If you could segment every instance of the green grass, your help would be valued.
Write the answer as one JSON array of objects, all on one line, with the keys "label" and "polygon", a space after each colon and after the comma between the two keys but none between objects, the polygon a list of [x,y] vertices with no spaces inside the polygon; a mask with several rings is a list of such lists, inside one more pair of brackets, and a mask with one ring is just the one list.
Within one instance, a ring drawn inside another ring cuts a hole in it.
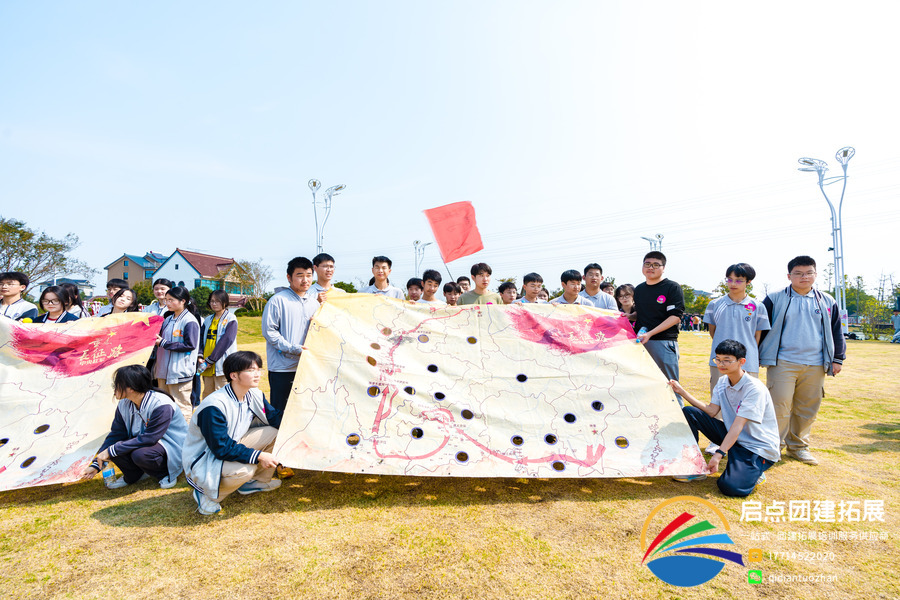
[{"label": "green grass", "polygon": [[[896,598],[900,592],[896,560],[900,553],[898,469],[900,462],[900,346],[874,342],[850,342],[845,372],[826,382],[826,397],[813,433],[813,451],[822,463],[814,468],[789,459],[775,466],[752,498],[766,504],[776,500],[885,500],[886,523],[820,524],[741,523],[741,500],[721,497],[712,479],[687,486],[662,478],[541,480],[396,477],[300,471],[276,493],[228,497],[223,515],[207,519],[197,514],[183,478],[175,489],[161,490],[150,482],[108,492],[99,480],[0,493],[0,589],[4,598],[416,598],[783,598]],[[708,499],[728,515],[740,551],[756,546],[768,551],[833,550],[837,559],[830,564],[766,558],[760,565],[764,575],[837,574],[837,583],[747,584],[747,568],[728,565],[716,579],[698,588],[679,589],[662,583],[640,564],[640,531],[649,512],[662,501],[685,493]],[[700,398],[708,398],[707,337],[688,334],[681,338],[683,384]],[[886,531],[887,541],[750,541],[751,532]],[[265,353],[257,318],[240,319],[239,347]]]}]

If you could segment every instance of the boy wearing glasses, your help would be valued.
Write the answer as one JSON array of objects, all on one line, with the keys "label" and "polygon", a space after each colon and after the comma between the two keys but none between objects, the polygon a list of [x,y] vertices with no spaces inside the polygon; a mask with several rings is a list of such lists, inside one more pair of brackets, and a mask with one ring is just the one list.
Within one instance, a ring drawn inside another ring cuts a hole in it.
[{"label": "boy wearing glasses", "polygon": [[768,312],[771,328],[763,337],[759,347],[760,364],[767,366],[767,385],[773,399],[782,445],[789,456],[807,464],[815,465],[819,462],[809,451],[810,432],[817,415],[824,393],[824,379],[826,374],[834,376],[840,373],[845,356],[846,344],[843,336],[839,310],[835,301],[830,295],[813,289],[816,276],[816,263],[810,256],[798,256],[788,263],[789,286],[766,297],[763,303]]},{"label": "boy wearing glasses", "polygon": [[14,320],[21,321],[25,319],[33,320],[38,317],[39,311],[34,304],[23,299],[22,295],[30,283],[28,276],[20,272],[5,272],[0,274],[0,315]]},{"label": "boy wearing glasses", "polygon": [[684,304],[683,292],[679,284],[663,277],[666,263],[666,255],[657,251],[651,251],[644,256],[642,269],[645,281],[634,288],[634,308],[636,312],[636,330],[645,329],[645,333],[639,335],[638,340],[646,349],[668,380],[679,380],[679,370],[678,329],[685,309]]},{"label": "boy wearing glasses", "polygon": [[747,288],[755,277],[755,269],[747,263],[739,263],[729,266],[726,272],[726,283],[728,294],[709,303],[702,320],[709,325],[709,333],[712,340],[712,350],[710,356],[710,394],[721,376],[715,362],[715,349],[723,340],[730,339],[741,342],[746,347],[746,360],[744,371],[757,378],[759,373],[759,358],[758,345],[763,331],[770,329],[767,310],[763,304],[756,301],[748,295]]},{"label": "boy wearing glasses", "polygon": [[[698,401],[675,380],[669,382],[674,391],[691,404],[681,409],[697,441],[699,431],[718,447],[709,460],[707,471],[710,475],[717,472],[721,458],[729,456],[724,472],[717,480],[718,487],[726,496],[743,497],[749,495],[760,481],[765,481],[764,472],[780,459],[778,426],[768,389],[758,378],[749,377],[744,370],[746,347],[736,340],[725,340],[715,348],[715,362],[721,377],[714,388],[709,405]],[[684,477],[675,477],[676,481],[688,482],[705,479],[707,475],[693,475]]]}]

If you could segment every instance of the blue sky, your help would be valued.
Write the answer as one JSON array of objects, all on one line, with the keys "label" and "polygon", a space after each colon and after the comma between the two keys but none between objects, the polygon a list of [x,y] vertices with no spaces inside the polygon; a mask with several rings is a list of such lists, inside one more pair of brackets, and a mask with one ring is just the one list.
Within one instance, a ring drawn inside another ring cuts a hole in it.
[{"label": "blue sky", "polygon": [[[463,199],[474,203],[486,250],[450,264],[454,277],[481,259],[493,265],[495,277],[518,276],[535,269],[551,284],[563,270],[596,261],[619,282],[640,282],[640,259],[649,246],[640,236],[662,233],[670,279],[712,290],[731,262],[748,261],[758,269],[758,284],[786,285],[785,262],[796,254],[812,254],[825,267],[831,235],[828,210],[812,175],[796,172],[797,157],[810,155],[830,162],[840,146],[856,146],[844,210],[846,271],[874,283],[897,268],[889,233],[900,222],[897,90],[892,81],[900,44],[893,28],[900,10],[889,4],[760,2],[750,6],[708,2],[477,2],[181,3],[2,3],[0,14],[0,212],[58,237],[74,231],[83,241],[77,255],[99,269],[124,253],[169,252],[178,247],[238,258],[266,260],[280,278],[288,258],[316,253],[308,178],[319,178],[325,187],[345,182],[325,232],[325,248],[337,258],[339,280],[368,279],[371,256],[384,253],[394,259],[395,284],[413,275],[413,240],[432,241],[422,210]],[[434,244],[426,249],[425,267],[441,266]]]}]

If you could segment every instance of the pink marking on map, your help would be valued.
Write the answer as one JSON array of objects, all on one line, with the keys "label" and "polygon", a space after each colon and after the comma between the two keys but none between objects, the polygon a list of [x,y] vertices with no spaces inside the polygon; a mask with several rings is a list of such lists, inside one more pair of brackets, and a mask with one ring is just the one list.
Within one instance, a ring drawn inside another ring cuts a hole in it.
[{"label": "pink marking on map", "polygon": [[45,367],[59,376],[71,377],[89,374],[125,360],[133,355],[153,345],[162,323],[162,317],[152,315],[146,323],[139,321],[94,329],[78,329],[70,327],[62,331],[52,331],[45,327],[19,324],[11,328],[13,347],[18,357],[25,361]]},{"label": "pink marking on map", "polygon": [[623,344],[636,339],[628,320],[624,315],[614,316],[587,314],[569,317],[546,317],[514,305],[507,308],[508,314],[519,336],[528,341],[543,344],[568,354],[577,354],[604,349]]}]

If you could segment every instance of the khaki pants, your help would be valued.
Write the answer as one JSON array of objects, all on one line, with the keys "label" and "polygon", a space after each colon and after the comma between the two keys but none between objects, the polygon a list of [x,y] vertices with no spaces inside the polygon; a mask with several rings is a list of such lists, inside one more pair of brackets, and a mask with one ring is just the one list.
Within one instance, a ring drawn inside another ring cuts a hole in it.
[{"label": "khaki pants", "polygon": [[780,431],[781,445],[791,451],[808,449],[811,428],[816,418],[824,393],[824,383],[825,371],[822,365],[809,366],[779,360],[777,365],[767,367],[767,385],[773,400],[774,408]]},{"label": "khaki pants", "polygon": [[[721,376],[716,366],[710,366],[710,377],[709,384],[710,394],[712,394],[713,389]],[[759,372],[754,372],[744,371],[748,374],[758,379]]]},{"label": "khaki pants", "polygon": [[[220,502],[246,482],[256,480],[264,483],[271,480],[276,468],[263,469],[260,465],[226,461],[222,465],[221,477],[219,487],[219,496],[215,502]],[[252,427],[240,441],[244,446],[269,453],[273,449],[278,430],[270,426]]]},{"label": "khaki pants", "polygon": [[169,384],[163,379],[158,379],[158,387],[172,396],[184,416],[185,420],[189,422],[191,417],[193,408],[191,404],[192,381],[188,381],[183,383]]},{"label": "khaki pants", "polygon": [[202,376],[203,389],[202,393],[201,400],[205,398],[215,391],[225,386],[227,381],[224,375],[220,376]]}]

